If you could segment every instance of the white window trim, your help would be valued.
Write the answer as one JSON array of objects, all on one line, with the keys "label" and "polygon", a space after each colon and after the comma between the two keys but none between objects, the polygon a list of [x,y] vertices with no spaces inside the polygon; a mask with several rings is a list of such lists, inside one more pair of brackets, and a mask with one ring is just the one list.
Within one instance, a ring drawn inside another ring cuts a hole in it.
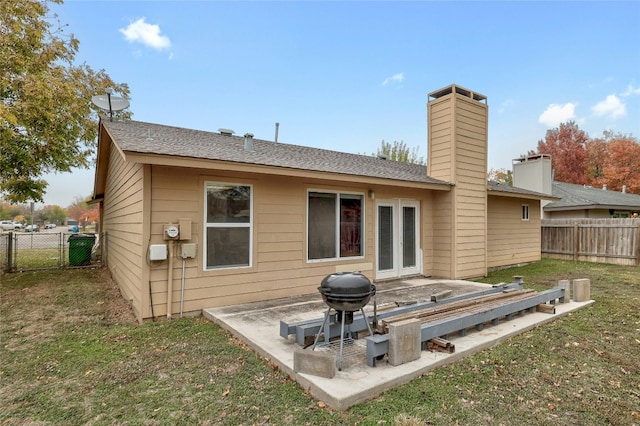
[{"label": "white window trim", "polygon": [[[524,221],[529,221],[530,219],[530,209],[529,204],[522,204],[521,211],[521,220]],[[525,213],[526,211],[526,215]]]},{"label": "white window trim", "polygon": [[[305,231],[306,235],[305,253],[306,263],[315,263],[336,261],[355,260],[365,259],[366,255],[366,245],[365,218],[366,198],[365,193],[361,192],[343,191],[320,189],[307,189],[306,200],[305,198],[306,210],[306,227]],[[361,214],[361,240],[362,254],[358,256],[340,257],[340,228],[339,223],[337,223],[336,230],[336,251],[338,257],[318,259],[309,259],[309,194],[312,192],[331,194],[336,194],[338,202],[336,204],[335,218],[339,221],[340,213],[340,195],[356,195],[361,196],[362,207]]]},{"label": "white window trim", "polygon": [[[247,269],[253,267],[253,243],[254,245],[253,230],[254,200],[254,189],[252,184],[208,180],[204,182],[203,207],[203,242],[203,271],[214,271],[240,269]],[[246,186],[250,188],[250,214],[248,223],[207,223],[207,189],[209,184],[217,184],[235,186]],[[249,265],[233,266],[207,267],[207,252],[208,248],[207,231],[210,228],[249,228]]]}]

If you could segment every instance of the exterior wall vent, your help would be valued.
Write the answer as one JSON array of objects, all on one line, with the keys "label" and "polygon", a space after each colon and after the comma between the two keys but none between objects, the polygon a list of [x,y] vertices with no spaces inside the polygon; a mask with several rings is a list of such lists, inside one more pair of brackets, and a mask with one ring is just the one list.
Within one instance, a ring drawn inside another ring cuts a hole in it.
[{"label": "exterior wall vent", "polygon": [[221,135],[228,136],[232,136],[236,132],[230,129],[220,128],[218,130]]}]

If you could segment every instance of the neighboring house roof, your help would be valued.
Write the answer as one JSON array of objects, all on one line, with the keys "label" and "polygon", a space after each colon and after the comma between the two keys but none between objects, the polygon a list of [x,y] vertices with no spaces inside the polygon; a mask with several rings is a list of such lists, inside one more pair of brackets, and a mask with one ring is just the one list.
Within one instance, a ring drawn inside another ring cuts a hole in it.
[{"label": "neighboring house roof", "polygon": [[556,199],[558,198],[549,195],[521,188],[515,187],[497,182],[493,181],[488,181],[488,188],[489,194],[496,195],[517,197],[520,198],[543,199]]},{"label": "neighboring house roof", "polygon": [[426,167],[422,165],[385,160],[372,156],[345,153],[284,143],[253,139],[253,150],[245,150],[244,145],[244,137],[223,135],[218,133],[181,128],[135,121],[115,121],[101,120],[115,143],[123,152],[203,159],[322,172],[361,176],[449,186],[450,183],[427,176]]},{"label": "neighboring house roof", "polygon": [[587,186],[553,181],[552,186],[552,192],[555,197],[562,198],[558,201],[555,201],[544,206],[544,211],[554,211],[584,209],[611,209],[640,210],[640,195],[632,194],[600,189]]}]

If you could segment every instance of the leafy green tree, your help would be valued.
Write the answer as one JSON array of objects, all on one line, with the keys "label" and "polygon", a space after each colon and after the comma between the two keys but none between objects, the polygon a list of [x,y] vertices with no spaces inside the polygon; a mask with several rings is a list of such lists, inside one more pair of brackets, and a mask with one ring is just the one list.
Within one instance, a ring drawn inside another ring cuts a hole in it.
[{"label": "leafy green tree", "polygon": [[127,84],[116,84],[103,70],[95,71],[86,64],[74,65],[74,58],[80,43],[73,35],[66,35],[56,15],[51,16],[48,6],[50,2],[61,4],[63,0],[1,0],[0,5],[0,153],[0,195],[10,202],[42,201],[48,184],[41,176],[49,172],[68,172],[74,167],[90,167],[96,142],[98,110],[89,102],[93,95],[102,94],[109,88],[127,98],[130,93]]},{"label": "leafy green tree", "polygon": [[67,217],[66,210],[61,207],[57,205],[46,205],[39,213],[39,217],[43,223],[52,223],[58,225],[63,224]]},{"label": "leafy green tree", "polygon": [[411,149],[407,147],[406,143],[403,141],[395,141],[392,143],[386,142],[382,139],[381,145],[373,155],[386,157],[386,159],[399,162],[418,164],[425,164],[424,158],[418,156],[419,147],[415,147]]},{"label": "leafy green tree", "polygon": [[22,215],[27,212],[24,208],[18,205],[14,205],[0,199],[0,220],[13,220],[18,216]]}]

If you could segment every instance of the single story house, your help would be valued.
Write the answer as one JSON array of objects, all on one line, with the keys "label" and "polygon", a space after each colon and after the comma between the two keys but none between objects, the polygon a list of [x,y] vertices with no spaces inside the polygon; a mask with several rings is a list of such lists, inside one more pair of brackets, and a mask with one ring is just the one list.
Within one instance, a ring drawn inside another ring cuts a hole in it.
[{"label": "single story house", "polygon": [[225,130],[208,132],[134,121],[100,121],[94,199],[100,206],[103,260],[140,320],[200,311],[205,308],[314,293],[325,275],[343,271],[360,271],[382,288],[385,281],[414,275],[459,279],[484,276],[489,269],[540,260],[540,203],[544,193],[487,183],[488,107],[485,96],[453,84],[429,94],[428,103],[428,166],[395,162],[379,158],[256,139],[250,134],[239,137]]},{"label": "single story house", "polygon": [[622,192],[607,190],[606,185],[602,189],[589,186],[554,181],[551,163],[551,156],[547,154],[535,154],[513,160],[513,185],[553,196],[557,200],[542,200],[542,219],[597,218],[631,218],[640,216],[640,195]]}]

